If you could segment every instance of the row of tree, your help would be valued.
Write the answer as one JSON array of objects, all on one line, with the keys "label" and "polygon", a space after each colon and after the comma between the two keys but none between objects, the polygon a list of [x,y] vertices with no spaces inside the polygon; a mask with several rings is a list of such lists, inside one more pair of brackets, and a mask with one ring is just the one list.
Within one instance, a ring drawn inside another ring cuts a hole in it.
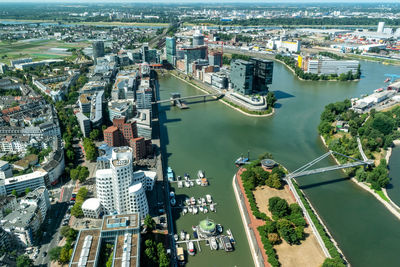
[{"label": "row of tree", "polygon": [[66,238],[66,242],[64,246],[58,246],[50,249],[49,254],[50,260],[52,261],[56,261],[61,264],[66,264],[69,262],[72,255],[73,249],[72,243],[76,240],[78,233],[78,231],[68,226],[63,226],[60,230],[61,237],[62,236]]},{"label": "row of tree", "polygon": [[83,217],[82,205],[85,200],[86,200],[88,195],[88,190],[85,188],[87,187],[81,187],[78,192],[76,196],[75,203],[71,210],[71,215],[72,215],[79,218],[79,217]]}]

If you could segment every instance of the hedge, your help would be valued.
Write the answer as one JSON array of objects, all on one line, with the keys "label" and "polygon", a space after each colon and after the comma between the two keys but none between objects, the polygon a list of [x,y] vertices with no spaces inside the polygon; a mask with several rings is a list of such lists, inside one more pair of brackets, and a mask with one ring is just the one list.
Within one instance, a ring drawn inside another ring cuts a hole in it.
[{"label": "hedge", "polygon": [[265,231],[264,226],[260,226],[256,229],[259,231],[264,248],[266,253],[268,257],[268,262],[274,267],[278,267],[281,265],[279,261],[275,250],[273,247],[273,246],[267,237],[267,233]]}]

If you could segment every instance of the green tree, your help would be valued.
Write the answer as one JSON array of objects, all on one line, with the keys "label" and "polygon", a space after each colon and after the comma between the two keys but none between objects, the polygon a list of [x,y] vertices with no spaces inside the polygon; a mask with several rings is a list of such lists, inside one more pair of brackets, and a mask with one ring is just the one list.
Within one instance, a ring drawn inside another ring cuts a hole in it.
[{"label": "green tree", "polygon": [[79,170],[77,169],[71,169],[70,172],[70,176],[73,181],[74,179],[74,181],[78,179],[79,175]]},{"label": "green tree", "polygon": [[342,259],[338,258],[326,258],[323,263],[322,266],[323,267],[345,267],[346,265],[344,264]]},{"label": "green tree", "polygon": [[27,193],[31,192],[30,186],[29,188],[28,186],[25,190],[25,194],[29,194]]},{"label": "green tree", "polygon": [[87,167],[85,166],[80,166],[78,179],[79,179],[80,182],[84,182],[89,175],[89,171]]},{"label": "green tree", "polygon": [[268,205],[269,210],[273,215],[273,216],[277,218],[281,218],[287,215],[288,215],[289,209],[289,207],[287,201],[279,197],[273,197],[269,199],[269,207]]},{"label": "green tree", "polygon": [[100,133],[98,129],[95,129],[91,131],[89,137],[90,135],[90,139],[94,140],[98,140],[98,139],[100,135]]},{"label": "green tree", "polygon": [[158,257],[159,267],[166,267],[170,266],[170,261],[168,256],[165,251],[165,249],[162,243],[161,242],[157,244],[157,251]]},{"label": "green tree", "polygon": [[49,252],[49,256],[51,261],[58,261],[60,259],[60,255],[61,253],[62,247],[57,246],[57,247],[52,248]]},{"label": "green tree", "polygon": [[14,190],[16,189],[12,190],[11,194],[15,196],[16,197],[18,197],[18,194],[16,190]]},{"label": "green tree", "polygon": [[147,228],[147,231],[152,232],[156,227],[156,223],[152,217],[148,214],[147,214],[144,220],[144,224]]},{"label": "green tree", "polygon": [[33,266],[33,260],[32,260],[26,255],[21,255],[17,257],[16,263],[17,267],[29,267]]}]

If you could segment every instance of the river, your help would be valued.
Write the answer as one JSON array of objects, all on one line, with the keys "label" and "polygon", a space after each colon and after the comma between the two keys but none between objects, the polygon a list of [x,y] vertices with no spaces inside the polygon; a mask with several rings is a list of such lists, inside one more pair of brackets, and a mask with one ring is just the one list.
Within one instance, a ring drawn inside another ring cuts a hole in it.
[{"label": "river", "polygon": [[[278,101],[275,115],[267,118],[255,118],[246,116],[218,102],[213,101],[189,104],[190,109],[183,110],[163,104],[160,110],[161,133],[165,148],[167,164],[172,167],[178,176],[188,171],[194,177],[199,169],[203,169],[210,178],[211,186],[205,188],[175,189],[179,200],[188,196],[199,196],[210,193],[218,204],[216,213],[205,215],[176,215],[176,225],[178,232],[182,229],[191,233],[191,226],[197,224],[199,220],[208,217],[223,225],[225,229],[231,228],[237,241],[236,252],[212,251],[203,244],[201,253],[189,258],[188,266],[252,266],[252,259],[231,184],[236,169],[233,163],[236,158],[249,150],[253,159],[263,152],[271,152],[275,159],[292,171],[326,152],[317,132],[320,114],[326,104],[372,92],[375,89],[383,86],[384,74],[399,72],[397,67],[370,62],[362,62],[362,79],[358,82],[328,82],[300,81],[281,64],[275,62],[273,83],[270,89],[276,93]],[[324,221],[352,266],[398,266],[400,259],[399,249],[400,231],[400,222],[379,202],[371,195],[357,186],[345,177],[342,172],[336,171],[328,173],[298,178],[299,183]],[[179,92],[183,95],[202,94],[191,86],[171,76],[159,77],[161,99],[169,98],[171,92]],[[326,159],[317,166],[333,164],[333,159]]]},{"label": "river", "polygon": [[399,207],[400,205],[400,147],[398,146],[397,146],[393,148],[391,156],[389,160],[389,170],[390,168],[389,176],[391,180],[390,184],[388,185],[387,192],[392,201],[396,203]]}]

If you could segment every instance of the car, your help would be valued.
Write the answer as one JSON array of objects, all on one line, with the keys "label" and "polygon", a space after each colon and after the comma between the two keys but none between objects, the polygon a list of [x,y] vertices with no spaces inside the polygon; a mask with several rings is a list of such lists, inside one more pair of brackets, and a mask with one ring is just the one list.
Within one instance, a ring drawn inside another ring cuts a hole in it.
[{"label": "car", "polygon": [[43,257],[46,257],[47,256],[47,252],[45,251],[42,253]]},{"label": "car", "polygon": [[71,201],[75,201],[76,200],[75,197],[71,197],[70,200]]},{"label": "car", "polygon": [[162,223],[162,224],[166,222],[166,221],[165,217],[160,217],[160,223]]}]

